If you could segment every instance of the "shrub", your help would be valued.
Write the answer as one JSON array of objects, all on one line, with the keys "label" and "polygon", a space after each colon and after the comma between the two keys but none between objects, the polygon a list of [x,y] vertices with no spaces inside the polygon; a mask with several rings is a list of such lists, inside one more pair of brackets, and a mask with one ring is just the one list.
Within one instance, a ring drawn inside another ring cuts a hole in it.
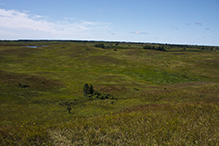
[{"label": "shrub", "polygon": [[93,94],[95,92],[92,85],[90,84],[89,86],[86,82],[83,88],[83,93],[86,98],[89,94]]},{"label": "shrub", "polygon": [[87,93],[89,86],[86,82],[83,88],[83,91],[84,95],[87,94]]},{"label": "shrub", "polygon": [[156,48],[156,50],[161,51],[166,51],[164,48],[164,46],[160,46]]},{"label": "shrub", "polygon": [[70,114],[70,110],[73,109],[69,106],[68,105],[67,109]]},{"label": "shrub", "polygon": [[28,88],[30,86],[28,85],[23,85],[19,83],[18,86],[22,88]]},{"label": "shrub", "polygon": [[89,100],[100,99],[104,100],[105,99],[113,99],[115,98],[111,95],[107,93],[104,93],[102,94],[97,91],[94,90],[92,85],[90,84],[89,86],[86,82],[83,88],[83,92],[84,96],[88,98]]},{"label": "shrub", "polygon": [[93,94],[94,90],[92,85],[90,84],[89,88],[88,86],[88,90],[87,93],[89,94]]},{"label": "shrub", "polygon": [[144,48],[142,49],[151,49],[151,46],[146,45],[142,47]]},{"label": "shrub", "polygon": [[105,46],[102,42],[102,44],[95,44],[95,47],[101,48],[105,48]]}]

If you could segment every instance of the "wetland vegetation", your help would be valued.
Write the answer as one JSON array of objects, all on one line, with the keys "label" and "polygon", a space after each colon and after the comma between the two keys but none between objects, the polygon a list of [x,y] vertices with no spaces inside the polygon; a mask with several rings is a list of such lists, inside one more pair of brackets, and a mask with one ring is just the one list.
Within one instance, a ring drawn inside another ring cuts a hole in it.
[{"label": "wetland vegetation", "polygon": [[[182,45],[139,43],[117,42],[73,41],[0,41],[0,145],[113,145],[219,145],[219,47]],[[29,48],[23,46],[43,46],[35,48]]]}]

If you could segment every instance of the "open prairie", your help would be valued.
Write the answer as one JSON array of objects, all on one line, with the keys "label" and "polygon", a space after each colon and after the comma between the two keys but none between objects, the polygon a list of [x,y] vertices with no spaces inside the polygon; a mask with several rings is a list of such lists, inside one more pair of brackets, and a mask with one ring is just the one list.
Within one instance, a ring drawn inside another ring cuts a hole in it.
[{"label": "open prairie", "polygon": [[[150,49],[142,49],[146,45],[158,47],[160,44],[123,43],[109,42],[68,42],[60,41],[42,42],[0,42],[0,145],[105,145],[208,145],[219,145],[219,48],[217,47],[204,49],[198,46],[184,46],[164,45],[165,51],[161,51]],[[92,95],[84,96],[83,89],[85,83],[92,84],[94,90],[102,95],[110,95],[110,98],[101,98]],[[103,43],[105,47],[101,48],[96,45]],[[36,48],[24,47],[26,46],[40,46]]]}]

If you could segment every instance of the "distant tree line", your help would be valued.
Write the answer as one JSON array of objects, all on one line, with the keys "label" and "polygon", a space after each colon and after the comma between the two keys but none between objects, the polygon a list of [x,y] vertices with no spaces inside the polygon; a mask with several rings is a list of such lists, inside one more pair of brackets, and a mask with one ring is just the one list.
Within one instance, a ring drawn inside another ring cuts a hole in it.
[{"label": "distant tree line", "polygon": [[145,49],[147,49],[161,51],[166,51],[166,50],[163,45],[161,46],[154,46],[146,45],[142,48]]},{"label": "distant tree line", "polygon": [[[152,43],[134,42],[126,42],[108,41],[103,41],[85,40],[36,40],[20,39],[16,40],[0,40],[0,42],[20,42],[24,43],[33,42],[74,42],[87,44],[88,43],[98,43],[93,46],[98,47],[105,49],[112,48],[119,48],[119,46],[122,48],[126,48],[122,45],[119,44],[126,44],[130,47],[132,45],[138,44],[141,45],[145,45],[144,48],[144,49],[148,49],[155,50],[164,51],[165,49],[180,48],[194,48],[202,50],[209,50],[207,51],[219,50],[219,46],[207,46],[201,45],[203,46],[196,45],[178,44],[170,44]],[[107,46],[103,44],[109,43],[109,45]],[[0,44],[0,45],[4,45],[5,44]],[[113,43],[114,45],[114,46],[112,45]]]},{"label": "distant tree line", "polygon": [[102,43],[98,44],[95,44],[94,47],[96,47],[104,49],[109,49],[113,47],[113,45],[111,44],[108,46],[106,46]]}]

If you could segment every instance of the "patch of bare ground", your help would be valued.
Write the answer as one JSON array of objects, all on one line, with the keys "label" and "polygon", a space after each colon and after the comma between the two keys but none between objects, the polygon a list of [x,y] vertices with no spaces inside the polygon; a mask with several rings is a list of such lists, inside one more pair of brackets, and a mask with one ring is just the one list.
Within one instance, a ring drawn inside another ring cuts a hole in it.
[{"label": "patch of bare ground", "polygon": [[94,91],[95,90],[99,92],[110,93],[110,94],[118,92],[124,92],[128,90],[126,87],[115,85],[98,85],[94,87]]}]

